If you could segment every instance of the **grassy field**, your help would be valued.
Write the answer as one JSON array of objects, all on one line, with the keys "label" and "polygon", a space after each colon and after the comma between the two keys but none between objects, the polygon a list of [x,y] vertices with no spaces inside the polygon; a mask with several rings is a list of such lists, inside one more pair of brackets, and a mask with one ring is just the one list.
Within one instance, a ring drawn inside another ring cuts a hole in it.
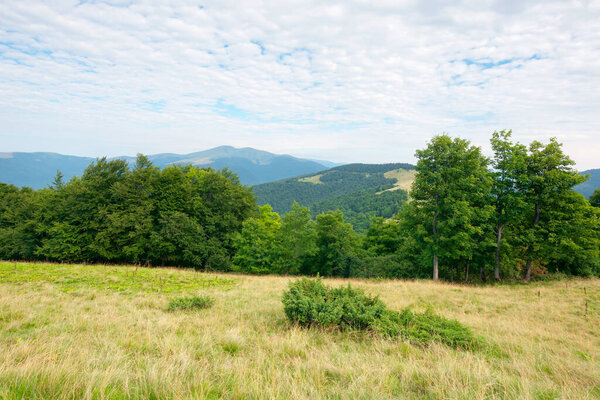
[{"label": "grassy field", "polygon": [[[198,398],[363,399],[370,398],[459,399],[463,398],[566,399],[600,398],[600,280],[574,280],[524,285],[474,287],[428,282],[351,280],[352,284],[382,298],[392,310],[409,306],[420,311],[430,305],[443,316],[460,320],[488,345],[473,351],[455,350],[437,343],[423,348],[401,341],[386,340],[367,334],[304,329],[289,325],[282,310],[281,296],[291,278],[208,274],[170,269],[13,263],[0,263],[0,399],[104,398],[109,399],[136,398],[175,399]],[[213,307],[197,311],[167,312],[169,300],[194,293],[214,297]],[[348,280],[325,280],[328,285],[346,284]]]}]

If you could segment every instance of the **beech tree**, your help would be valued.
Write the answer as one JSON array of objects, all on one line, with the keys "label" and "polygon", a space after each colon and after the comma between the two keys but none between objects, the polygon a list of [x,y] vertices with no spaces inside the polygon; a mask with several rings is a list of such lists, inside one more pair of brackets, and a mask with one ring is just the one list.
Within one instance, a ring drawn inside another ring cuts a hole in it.
[{"label": "beech tree", "polygon": [[494,211],[493,216],[494,231],[496,238],[494,272],[495,281],[500,281],[500,269],[503,238],[503,232],[508,225],[518,222],[523,216],[526,204],[525,189],[528,181],[527,168],[527,149],[525,145],[511,142],[512,131],[493,132],[491,143],[494,153],[491,173],[493,180],[492,191]]},{"label": "beech tree", "polygon": [[318,248],[314,261],[313,273],[325,276],[350,276],[350,269],[353,257],[358,244],[356,235],[351,225],[344,222],[343,213],[338,210],[322,214],[316,217],[317,244]]},{"label": "beech tree", "polygon": [[548,233],[545,239],[543,249],[543,259],[548,267],[553,272],[561,272],[571,275],[581,275],[585,276],[596,275],[600,272],[600,265],[598,261],[600,238],[600,212],[589,204],[582,195],[571,190],[552,196],[549,201],[547,211],[543,213],[540,219],[540,225],[544,225]]},{"label": "beech tree", "polygon": [[134,168],[125,179],[114,184],[111,189],[115,193],[116,201],[111,204],[108,210],[108,225],[96,237],[96,242],[100,253],[109,260],[116,261],[127,261],[139,263],[146,263],[151,261],[149,256],[152,251],[151,235],[155,226],[153,218],[155,207],[153,200],[153,186],[158,175],[159,171],[145,155],[138,154]]},{"label": "beech tree", "polygon": [[411,195],[414,204],[411,210],[421,216],[421,229],[415,230],[421,234],[422,243],[431,256],[433,267],[433,280],[439,280],[439,261],[441,257],[447,260],[468,259],[472,258],[475,249],[477,236],[482,233],[482,228],[473,222],[477,219],[487,219],[490,211],[485,199],[489,194],[491,181],[487,171],[488,160],[483,157],[479,148],[471,145],[469,141],[458,138],[453,139],[446,135],[433,137],[425,149],[416,151],[417,163],[415,180],[412,187]]},{"label": "beech tree", "polygon": [[297,274],[308,269],[308,263],[315,255],[317,251],[316,236],[316,223],[312,220],[309,208],[300,206],[297,202],[294,202],[290,212],[283,216],[281,222],[281,227],[278,232],[278,261],[274,267],[274,272],[285,274]]},{"label": "beech tree", "polygon": [[370,226],[364,238],[363,247],[375,256],[387,255],[396,253],[400,248],[402,244],[402,240],[399,221],[395,219],[386,220],[380,217],[373,217]]},{"label": "beech tree", "polygon": [[39,247],[39,231],[38,212],[41,200],[40,192],[36,192],[29,188],[25,188],[19,189],[13,185],[0,183],[0,259],[19,259],[30,260],[35,258],[35,252],[38,245]]},{"label": "beech tree", "polygon": [[529,147],[529,153],[527,159],[527,172],[526,199],[528,210],[522,228],[522,238],[524,246],[525,272],[524,278],[526,282],[530,281],[532,261],[537,260],[543,260],[550,250],[546,247],[550,244],[547,240],[553,232],[549,228],[549,220],[544,218],[544,213],[550,213],[556,205],[556,199],[566,195],[578,184],[584,182],[586,178],[573,169],[574,162],[562,151],[561,144],[553,137],[546,146],[538,141],[532,142]]},{"label": "beech tree", "polygon": [[233,261],[236,269],[242,272],[249,273],[268,273],[273,272],[273,266],[276,262],[278,253],[277,244],[277,234],[281,226],[280,217],[276,212],[273,212],[270,205],[265,205],[259,208],[259,217],[250,218],[243,222],[241,232],[235,235],[233,240],[233,244],[236,251]]}]

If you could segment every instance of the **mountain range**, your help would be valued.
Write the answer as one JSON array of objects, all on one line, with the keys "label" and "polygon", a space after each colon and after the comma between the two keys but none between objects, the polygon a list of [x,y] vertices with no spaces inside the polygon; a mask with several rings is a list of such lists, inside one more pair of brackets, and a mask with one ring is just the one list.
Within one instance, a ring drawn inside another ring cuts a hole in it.
[{"label": "mountain range", "polygon": [[[364,189],[373,188],[374,177],[353,174],[348,169],[388,168],[397,169],[402,167],[392,167],[399,164],[349,164],[340,168],[338,164],[328,161],[297,158],[289,155],[280,155],[252,148],[236,148],[229,146],[222,146],[211,149],[187,154],[161,153],[148,156],[155,165],[162,168],[174,164],[187,164],[210,167],[217,169],[227,167],[237,173],[242,183],[248,185],[258,185],[273,182],[273,185],[256,187],[255,191],[259,202],[269,201],[277,212],[285,212],[295,200],[309,206],[337,195],[347,195],[357,188]],[[27,153],[21,152],[0,152],[0,182],[39,189],[49,185],[59,169],[63,174],[65,180],[82,174],[84,170],[95,158],[44,152]],[[576,191],[588,198],[596,189],[600,189],[600,169],[590,169],[580,173],[591,175],[588,181],[575,187]],[[312,180],[325,181],[344,172],[349,174],[333,186],[327,185],[317,186],[307,184]],[[133,164],[135,157],[129,156],[113,157],[123,159]],[[332,167],[336,175],[323,174]],[[319,175],[326,176],[320,180],[314,177]],[[349,178],[352,183],[350,186],[345,185]],[[360,180],[364,178],[362,183],[357,183],[356,179]],[[394,182],[386,179],[384,183]],[[293,196],[288,196],[293,191]]]},{"label": "mountain range", "polygon": [[[217,169],[227,167],[237,173],[242,183],[248,185],[252,185],[284,179],[293,176],[308,174],[327,169],[337,164],[327,161],[317,161],[298,158],[288,155],[280,155],[251,148],[236,148],[229,146],[222,146],[211,149],[187,154],[162,153],[147,156],[155,165],[162,168],[169,165],[178,164],[189,164]],[[89,157],[83,157],[43,152],[32,153],[14,152],[8,153],[0,153],[0,182],[39,189],[48,186],[56,175],[57,170],[61,170],[65,180],[82,174],[85,168],[96,159]],[[133,164],[135,157],[127,156],[113,157],[113,159],[123,159]]]}]

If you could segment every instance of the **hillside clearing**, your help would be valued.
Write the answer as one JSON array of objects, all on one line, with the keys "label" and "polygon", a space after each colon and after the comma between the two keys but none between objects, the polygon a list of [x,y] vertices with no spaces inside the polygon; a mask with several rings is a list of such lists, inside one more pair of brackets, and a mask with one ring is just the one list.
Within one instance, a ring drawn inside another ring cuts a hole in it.
[{"label": "hillside clearing", "polygon": [[297,181],[299,182],[304,182],[316,184],[323,184],[323,182],[319,179],[325,174],[319,174],[315,175],[297,179],[299,180]]},{"label": "hillside clearing", "polygon": [[390,179],[397,179],[393,187],[382,191],[377,193],[379,194],[387,191],[404,190],[408,192],[410,190],[416,174],[415,170],[396,169],[384,173],[384,177]]},{"label": "hillside clearing", "polygon": [[[283,398],[507,398],[600,398],[600,280],[593,279],[506,286],[473,287],[430,282],[351,280],[351,284],[379,297],[392,309],[411,308],[422,311],[430,304],[438,314],[461,321],[490,344],[489,349],[475,351],[455,350],[439,344],[423,347],[361,334],[298,328],[287,323],[280,298],[292,277],[203,274],[187,270],[95,266],[0,263],[0,398]],[[215,299],[213,308],[192,312],[167,312],[168,301],[186,295],[208,295]],[[329,285],[348,284],[348,279],[324,280]]]}]

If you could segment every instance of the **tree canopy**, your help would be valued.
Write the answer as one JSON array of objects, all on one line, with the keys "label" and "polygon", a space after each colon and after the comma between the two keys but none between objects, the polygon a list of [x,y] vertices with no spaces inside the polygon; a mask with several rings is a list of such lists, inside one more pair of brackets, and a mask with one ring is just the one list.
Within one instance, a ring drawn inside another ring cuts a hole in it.
[{"label": "tree canopy", "polygon": [[99,159],[88,167],[81,177],[75,177],[65,183],[59,172],[52,187],[35,191],[27,188],[19,189],[11,185],[0,184],[2,195],[0,199],[0,235],[5,238],[0,245],[0,257],[7,259],[44,260],[71,262],[146,263],[154,265],[174,265],[206,269],[228,269],[232,252],[231,235],[241,229],[243,221],[255,213],[255,201],[250,189],[240,184],[236,176],[226,169],[217,171],[189,166],[171,166],[159,170],[144,155],[139,155],[132,170],[123,160]]}]

